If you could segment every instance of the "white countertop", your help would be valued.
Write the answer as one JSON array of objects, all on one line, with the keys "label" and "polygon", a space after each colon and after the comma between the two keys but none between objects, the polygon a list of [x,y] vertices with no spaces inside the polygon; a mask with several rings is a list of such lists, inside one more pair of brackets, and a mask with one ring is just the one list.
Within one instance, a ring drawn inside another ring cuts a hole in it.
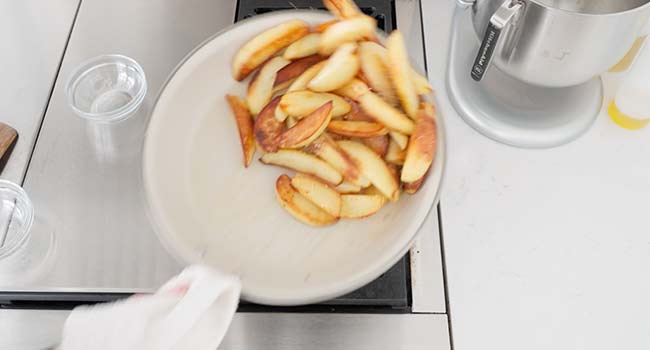
[{"label": "white countertop", "polygon": [[[446,55],[454,1],[426,1],[422,2],[429,75],[437,91],[449,141],[447,169],[441,201],[442,223],[454,348],[458,350],[482,349],[650,349],[650,179],[650,127],[633,133],[616,126],[603,111],[594,125],[582,138],[565,146],[544,150],[523,150],[499,144],[479,134],[462,121],[449,102],[445,88]],[[618,77],[605,76],[605,101],[610,101]]]}]

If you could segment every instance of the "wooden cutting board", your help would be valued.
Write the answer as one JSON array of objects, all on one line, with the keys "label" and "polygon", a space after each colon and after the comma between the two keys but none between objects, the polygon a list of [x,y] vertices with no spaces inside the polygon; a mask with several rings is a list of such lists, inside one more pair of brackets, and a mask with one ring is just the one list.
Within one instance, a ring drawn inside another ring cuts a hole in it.
[{"label": "wooden cutting board", "polygon": [[1,122],[0,123],[0,158],[1,160],[5,153],[11,146],[15,141],[18,135],[16,130],[10,126]]}]

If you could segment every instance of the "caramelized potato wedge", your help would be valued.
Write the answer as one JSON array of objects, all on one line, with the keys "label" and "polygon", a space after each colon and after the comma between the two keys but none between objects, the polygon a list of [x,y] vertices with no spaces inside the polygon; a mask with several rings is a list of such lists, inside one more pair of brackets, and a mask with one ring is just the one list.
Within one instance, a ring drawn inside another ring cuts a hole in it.
[{"label": "caramelized potato wedge", "polygon": [[276,188],[276,197],[281,206],[296,219],[306,224],[314,226],[324,226],[333,224],[337,222],[338,218],[327,213],[302,195],[298,191],[292,187],[290,177],[283,173],[276,181],[275,190]]},{"label": "caramelized potato wedge", "polygon": [[324,60],[324,57],[316,55],[309,56],[297,59],[289,63],[277,72],[276,78],[274,84],[274,92],[281,90],[288,87],[293,84],[293,82],[307,70],[314,65]]},{"label": "caramelized potato wedge", "polygon": [[382,158],[386,155],[388,149],[389,141],[389,137],[386,135],[379,136],[364,138],[358,139],[364,144],[370,148]]},{"label": "caramelized potato wedge", "polygon": [[291,185],[302,195],[323,210],[334,217],[339,217],[341,210],[341,194],[327,184],[318,179],[308,175],[298,173],[291,181]]},{"label": "caramelized potato wedge", "polygon": [[386,44],[388,52],[388,57],[389,61],[388,70],[396,92],[402,106],[407,115],[413,119],[416,118],[419,100],[412,78],[412,69],[409,62],[403,36],[399,30],[394,30],[387,39]]},{"label": "caramelized potato wedge", "polygon": [[255,139],[263,152],[275,152],[278,147],[278,139],[283,130],[283,124],[275,118],[275,111],[278,106],[280,101],[280,97],[276,97],[264,107],[255,120],[254,127],[254,131]]},{"label": "caramelized potato wedge", "polygon": [[244,100],[236,96],[230,95],[226,95],[226,99],[234,115],[238,130],[242,149],[244,166],[249,167],[255,153],[255,142],[253,120],[252,116],[249,111]]},{"label": "caramelized potato wedge", "polygon": [[385,135],[389,132],[382,124],[374,122],[345,120],[332,120],[327,127],[327,130],[332,133],[345,136],[363,138],[367,138]]},{"label": "caramelized potato wedge", "polygon": [[327,162],[339,172],[342,174],[345,180],[355,185],[362,187],[366,187],[370,185],[370,183],[366,178],[362,176],[357,164],[351,157],[338,146],[336,142],[331,139],[328,135],[323,135],[307,146],[306,150],[316,155]]},{"label": "caramelized potato wedge", "polygon": [[362,109],[373,118],[384,125],[388,128],[409,135],[413,132],[414,126],[414,122],[398,110],[386,102],[380,97],[372,92],[368,92],[360,96],[359,102]]},{"label": "caramelized potato wedge", "polygon": [[417,192],[420,189],[424,182],[426,178],[426,174],[419,179],[413,182],[409,183],[403,183],[403,191],[409,194],[413,194]]},{"label": "caramelized potato wedge", "polygon": [[343,194],[341,197],[341,206],[340,217],[345,218],[362,218],[367,217],[379,211],[385,203],[385,199],[382,195],[370,194]]},{"label": "caramelized potato wedge", "polygon": [[289,45],[284,52],[283,57],[288,60],[293,60],[305,57],[319,53],[319,49],[321,37],[321,33],[310,33],[298,40]]},{"label": "caramelized potato wedge", "polygon": [[411,183],[416,181],[423,177],[430,167],[435,157],[436,151],[437,130],[435,120],[435,111],[433,106],[428,103],[422,103],[418,113],[414,131],[410,138],[401,175],[401,181],[405,183]]},{"label": "caramelized potato wedge", "polygon": [[335,93],[348,98],[355,101],[359,101],[361,96],[365,94],[371,90],[363,81],[355,78],[340,88],[334,91]]},{"label": "caramelized potato wedge", "polygon": [[313,33],[322,33],[328,28],[339,21],[338,19],[334,19],[336,20],[332,20],[321,23],[315,26],[312,30]]},{"label": "caramelized potato wedge", "polygon": [[302,91],[293,91],[283,95],[279,105],[287,115],[301,118],[309,114],[324,104],[330,101],[333,103],[332,114],[333,117],[341,116],[347,114],[352,106],[341,97],[337,95],[329,93],[318,93],[306,90]]},{"label": "caramelized potato wedge", "polygon": [[327,102],[307,116],[299,121],[292,127],[281,134],[278,140],[279,147],[284,148],[299,148],[309,144],[323,133],[331,120],[332,112],[332,101]]},{"label": "caramelized potato wedge", "polygon": [[265,63],[250,82],[247,92],[247,102],[250,111],[253,115],[257,115],[261,110],[270,101],[273,94],[273,88],[277,73],[290,62],[281,57],[276,56]]},{"label": "caramelized potato wedge", "polygon": [[355,52],[357,47],[356,43],[347,43],[338,47],[322,68],[308,84],[307,86],[310,90],[320,92],[333,91],[343,86],[355,77],[359,69],[359,61]]},{"label": "caramelized potato wedge", "polygon": [[299,91],[307,89],[307,85],[316,75],[322,68],[325,65],[326,61],[321,61],[304,71],[301,75],[297,77],[289,87],[287,92]]},{"label": "caramelized potato wedge", "polygon": [[416,92],[419,95],[425,95],[430,93],[434,90],[433,89],[427,78],[423,76],[418,73],[412,68],[411,69],[411,74],[412,80],[414,84]]},{"label": "caramelized potato wedge", "polygon": [[389,142],[387,151],[385,156],[385,160],[389,163],[397,165],[403,166],[406,155],[406,150],[401,148],[395,140],[391,138]]},{"label": "caramelized potato wedge", "polygon": [[396,131],[390,131],[389,134],[392,140],[396,142],[400,149],[404,150],[407,148],[408,142],[408,136]]},{"label": "caramelized potato wedge", "polygon": [[388,73],[388,68],[386,64],[387,59],[385,49],[378,44],[373,42],[364,42],[359,45],[359,54],[361,69],[370,86],[375,91],[391,105],[398,106],[399,102]]},{"label": "caramelized potato wedge", "polygon": [[326,162],[310,154],[297,150],[281,149],[276,152],[264,154],[260,159],[264,164],[272,164],[315,176],[331,184],[336,185],[340,184],[342,181],[342,176],[336,169]]},{"label": "caramelized potato wedge", "polygon": [[374,18],[365,15],[362,15],[342,20],[328,27],[322,34],[318,52],[322,55],[330,55],[342,45],[346,43],[351,43],[365,38],[374,36],[376,28],[376,22]]},{"label": "caramelized potato wedge", "polygon": [[373,150],[358,142],[342,140],[337,142],[339,146],[357,162],[361,174],[365,177],[380,191],[388,198],[392,201],[397,200],[399,196],[399,184],[393,175],[392,171],[380,156],[378,156]]},{"label": "caramelized potato wedge", "polygon": [[309,26],[304,21],[298,20],[291,20],[273,27],[259,34],[247,42],[238,50],[233,59],[232,68],[232,74],[234,79],[238,81],[242,81],[254,70],[278,52],[309,33]]},{"label": "caramelized potato wedge", "polygon": [[346,181],[343,182],[334,188],[340,193],[343,194],[359,193],[362,189],[361,186],[356,185]]}]

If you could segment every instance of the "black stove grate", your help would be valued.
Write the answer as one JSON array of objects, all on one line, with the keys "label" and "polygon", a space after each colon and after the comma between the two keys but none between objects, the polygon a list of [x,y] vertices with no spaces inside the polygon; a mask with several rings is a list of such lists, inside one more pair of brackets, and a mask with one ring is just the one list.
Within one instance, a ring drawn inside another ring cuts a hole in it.
[{"label": "black stove grate", "polygon": [[[325,10],[320,0],[239,0],[237,8],[236,17],[236,21],[258,15],[278,10],[297,9],[312,9]],[[395,28],[394,11],[394,0],[355,0],[361,11],[377,20],[378,27],[387,32],[391,31]]]},{"label": "black stove grate", "polygon": [[[379,278],[365,286],[349,294],[320,304],[307,307],[293,308],[288,311],[312,310],[316,311],[325,310],[335,311],[340,310],[348,311],[363,308],[385,308],[396,310],[408,310],[410,303],[410,266],[408,254]],[[296,9],[314,9],[325,10],[320,0],[239,0],[236,15],[236,21],[277,10]],[[385,31],[389,32],[395,29],[394,0],[356,0],[357,5],[364,13],[377,19],[378,26]],[[239,308],[243,311],[268,311],[268,308],[251,304],[243,303]]]}]

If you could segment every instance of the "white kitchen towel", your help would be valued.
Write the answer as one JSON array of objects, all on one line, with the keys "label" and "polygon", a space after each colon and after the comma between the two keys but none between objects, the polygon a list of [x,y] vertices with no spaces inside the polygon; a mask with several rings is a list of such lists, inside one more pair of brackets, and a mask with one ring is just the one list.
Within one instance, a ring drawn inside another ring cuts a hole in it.
[{"label": "white kitchen towel", "polygon": [[226,332],[238,305],[240,290],[240,281],[235,277],[220,273],[203,266],[191,266],[165,284],[154,295],[138,295],[119,302],[78,307],[72,311],[64,326],[63,339],[59,349],[64,350],[202,350],[215,350],[223,338]]}]

